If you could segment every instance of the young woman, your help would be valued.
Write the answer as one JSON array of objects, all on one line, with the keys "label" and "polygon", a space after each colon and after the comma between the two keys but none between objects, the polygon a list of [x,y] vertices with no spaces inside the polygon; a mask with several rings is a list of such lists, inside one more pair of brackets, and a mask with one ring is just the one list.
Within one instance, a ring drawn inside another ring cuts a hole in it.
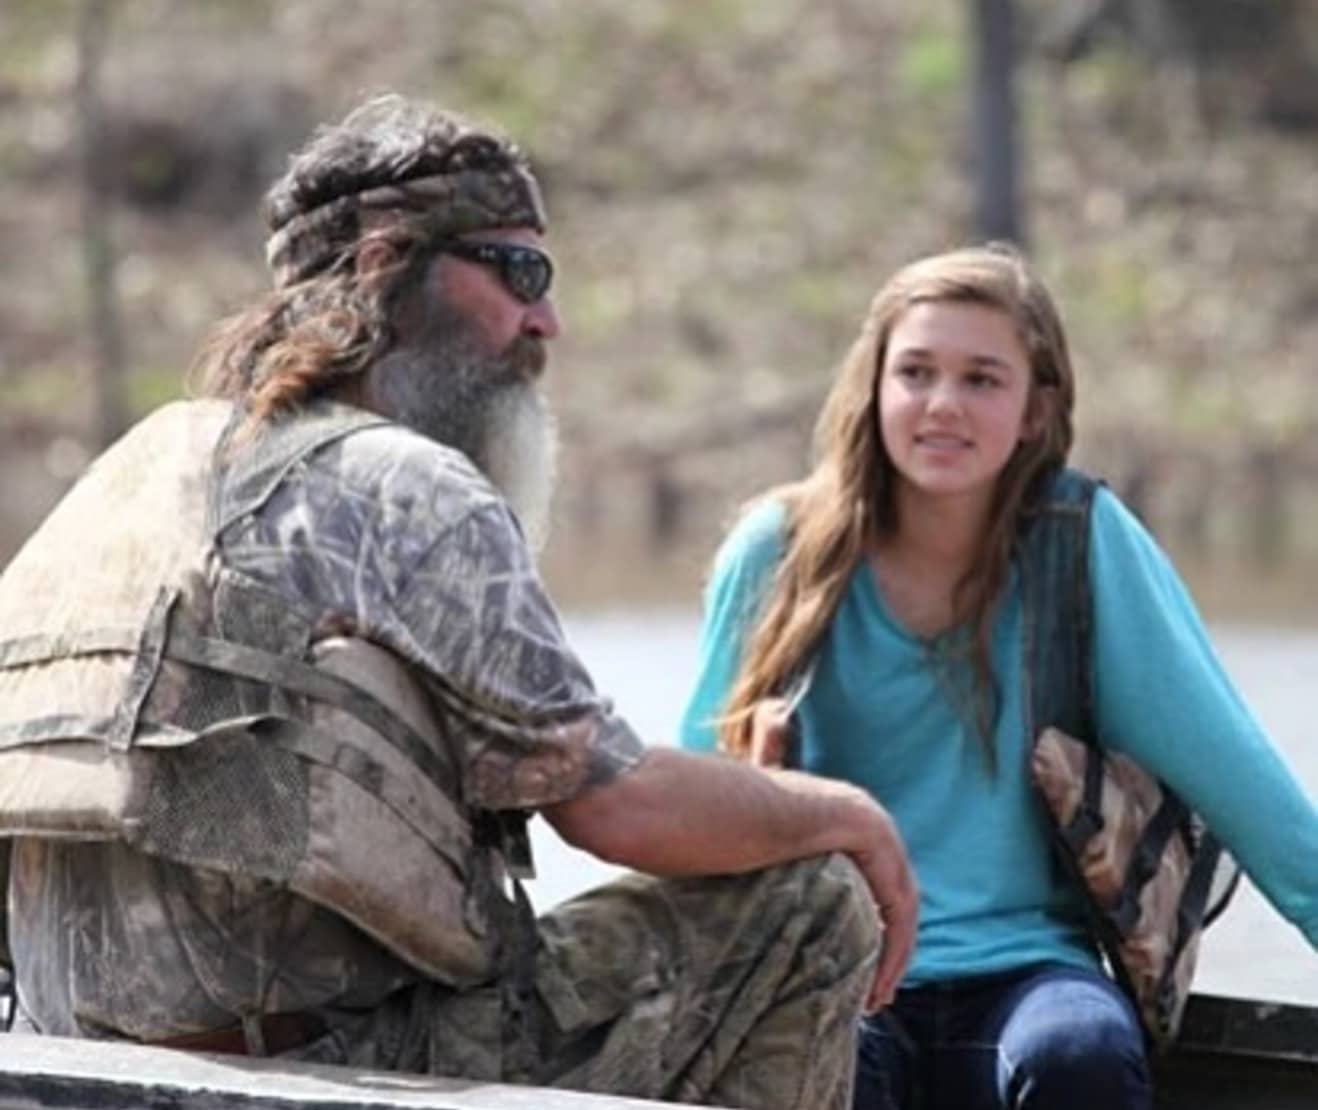
[{"label": "young woman", "polygon": [[[905,838],[922,892],[917,949],[897,1001],[862,1028],[856,1102],[858,1109],[1003,1107],[1144,1108],[1152,1103],[1143,1037],[1133,1008],[1101,970],[1079,899],[1052,857],[1048,827],[1028,774],[1032,740],[1049,723],[1091,733],[1105,748],[1129,755],[1199,811],[1277,909],[1318,948],[1318,812],[1224,674],[1184,586],[1149,534],[1111,492],[1064,466],[1072,440],[1073,375],[1065,337],[1052,297],[1017,254],[991,246],[928,257],[901,270],[880,290],[818,419],[815,467],[804,479],[771,491],[745,515],[721,547],[708,588],[700,673],[682,724],[683,744],[776,763],[787,758],[813,772],[862,784],[891,812]],[[1029,539],[1032,521],[1066,492],[1080,519],[1075,581],[1049,570],[1051,554]],[[1080,588],[1092,619],[1076,665],[1065,664],[1075,623],[1056,619],[1067,594]]]}]

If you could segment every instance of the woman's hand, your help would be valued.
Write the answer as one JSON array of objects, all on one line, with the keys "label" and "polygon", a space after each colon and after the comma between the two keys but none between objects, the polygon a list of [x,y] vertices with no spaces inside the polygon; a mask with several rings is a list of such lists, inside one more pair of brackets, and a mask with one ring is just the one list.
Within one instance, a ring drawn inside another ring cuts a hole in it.
[{"label": "woman's hand", "polygon": [[794,710],[791,704],[784,698],[773,697],[760,700],[753,713],[749,759],[752,764],[762,767],[782,767],[788,751],[793,726],[792,717]]}]

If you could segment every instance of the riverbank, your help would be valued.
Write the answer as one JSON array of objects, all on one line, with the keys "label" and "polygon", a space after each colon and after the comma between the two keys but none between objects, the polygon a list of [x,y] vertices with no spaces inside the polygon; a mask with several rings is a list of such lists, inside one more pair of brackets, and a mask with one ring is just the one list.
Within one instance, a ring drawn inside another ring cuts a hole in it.
[{"label": "riverbank", "polygon": [[[607,546],[586,538],[575,539],[564,529],[553,536],[542,558],[542,572],[552,595],[563,609],[584,612],[605,612],[628,607],[665,608],[699,607],[703,584],[722,533],[719,521],[702,521],[690,535],[666,549],[656,550],[639,536],[615,538]],[[1264,625],[1293,629],[1318,628],[1318,563],[1306,556],[1269,568],[1242,559],[1206,558],[1187,551],[1172,551],[1173,560],[1205,619],[1238,625]]]}]

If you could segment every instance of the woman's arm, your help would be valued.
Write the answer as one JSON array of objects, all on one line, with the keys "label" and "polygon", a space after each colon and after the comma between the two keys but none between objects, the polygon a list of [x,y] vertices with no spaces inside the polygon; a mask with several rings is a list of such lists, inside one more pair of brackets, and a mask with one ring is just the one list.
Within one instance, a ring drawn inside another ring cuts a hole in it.
[{"label": "woman's arm", "polygon": [[715,559],[711,575],[704,592],[704,615],[700,637],[699,658],[696,680],[680,723],[679,740],[682,747],[695,751],[717,750],[718,719],[725,707],[739,671],[743,650],[758,618],[765,591],[782,556],[783,507],[777,503],[766,503],[745,516],[727,537]]},{"label": "woman's arm", "polygon": [[1221,664],[1185,586],[1154,540],[1113,494],[1101,489],[1095,499],[1091,528],[1090,578],[1094,601],[1094,679],[1096,728],[1103,744],[1127,753],[1173,788],[1203,817],[1274,906],[1318,948],[1318,808],[1255,718]]}]

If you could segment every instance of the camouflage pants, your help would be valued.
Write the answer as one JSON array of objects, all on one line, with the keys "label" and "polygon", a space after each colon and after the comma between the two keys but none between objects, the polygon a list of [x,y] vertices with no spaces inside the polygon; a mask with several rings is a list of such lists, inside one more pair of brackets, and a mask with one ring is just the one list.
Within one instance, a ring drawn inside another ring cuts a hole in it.
[{"label": "camouflage pants", "polygon": [[855,1020],[874,970],[879,937],[867,892],[857,870],[841,856],[795,863],[740,876],[674,881],[633,875],[574,899],[542,918],[532,996],[515,999],[495,988],[458,993],[430,984],[410,988],[355,1024],[342,1028],[296,1054],[304,1059],[733,1107],[840,1109],[849,1108],[855,1057]]}]

